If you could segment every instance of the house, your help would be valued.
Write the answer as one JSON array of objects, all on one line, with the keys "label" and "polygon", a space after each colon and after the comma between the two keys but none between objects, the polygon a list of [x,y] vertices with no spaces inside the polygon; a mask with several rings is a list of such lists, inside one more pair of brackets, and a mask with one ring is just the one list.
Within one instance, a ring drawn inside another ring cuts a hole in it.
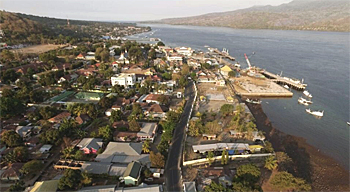
[{"label": "house", "polygon": [[113,135],[114,142],[115,141],[121,141],[125,142],[136,141],[138,140],[137,133],[138,132],[134,132],[120,131],[116,130]]},{"label": "house", "polygon": [[121,73],[121,74],[114,76],[111,77],[111,80],[112,86],[117,85],[121,85],[125,87],[134,86],[134,85],[136,82],[136,75],[133,73]]},{"label": "house", "polygon": [[129,163],[134,161],[138,161],[144,165],[149,165],[150,163],[149,154],[141,154],[142,152],[142,143],[133,143],[113,142],[109,142],[105,150],[102,154],[97,155],[97,156],[94,161],[105,162],[118,163],[122,164]]},{"label": "house", "polygon": [[142,125],[141,130],[137,133],[137,137],[142,141],[149,140],[152,142],[153,142],[155,137],[156,137],[156,132],[158,127],[157,123],[142,123]]},{"label": "house", "polygon": [[103,146],[103,140],[98,138],[83,138],[77,145],[77,147],[85,153],[83,154],[96,154],[99,149]]},{"label": "house", "polygon": [[172,54],[168,56],[167,55],[167,60],[172,61],[182,61],[183,60],[183,56],[181,55],[176,54]]},{"label": "house", "polygon": [[178,47],[180,48],[175,48],[176,52],[179,54],[187,56],[191,56],[193,52],[193,50],[189,47]]},{"label": "house", "polygon": [[80,92],[76,94],[75,93],[75,98],[78,99],[89,101],[89,100],[94,101],[99,101],[104,95],[103,93],[87,92]]},{"label": "house", "polygon": [[234,152],[238,152],[241,153],[245,151],[249,151],[249,145],[245,143],[216,143],[214,144],[193,145],[193,147],[192,145],[194,152],[204,153],[210,151],[222,151],[226,149],[229,153],[230,155],[236,153]]},{"label": "house", "polygon": [[124,128],[128,129],[129,127],[129,123],[126,121],[121,120],[123,121],[118,121],[113,123],[112,126],[116,129]]},{"label": "house", "polygon": [[48,120],[50,123],[63,123],[61,122],[65,119],[70,119],[71,117],[71,113],[67,112],[63,112],[53,117]]},{"label": "house", "polygon": [[76,122],[80,125],[84,124],[91,120],[89,116],[85,114],[80,114],[79,116],[75,118]]},{"label": "house", "polygon": [[124,182],[126,186],[133,185],[135,186],[139,185],[139,184],[141,180],[140,178],[141,176],[142,165],[140,163],[136,162],[133,162],[129,163],[126,170],[123,175]]},{"label": "house", "polygon": [[25,144],[26,145],[30,147],[34,147],[38,144],[40,140],[39,137],[32,137],[26,141]]},{"label": "house", "polygon": [[80,53],[76,58],[76,59],[85,60],[85,58],[86,54],[84,53]]},{"label": "house", "polygon": [[69,82],[71,82],[77,79],[78,77],[78,75],[74,73],[73,74],[69,74],[62,77],[58,80],[58,82],[59,84],[66,81]]},{"label": "house", "polygon": [[202,137],[206,140],[216,140],[216,135],[214,134],[202,134]]},{"label": "house", "polygon": [[127,59],[125,55],[127,54],[125,53],[121,53],[120,57],[115,61],[119,64],[129,64],[130,63],[128,59]]},{"label": "house", "polygon": [[64,70],[64,71],[68,70],[71,66],[71,64],[69,63],[65,63],[63,64],[58,64],[54,66],[51,70],[53,71]]},{"label": "house", "polygon": [[196,188],[196,184],[195,181],[191,181],[193,182],[183,182],[183,184],[184,192],[197,192]]},{"label": "house", "polygon": [[82,189],[78,190],[78,192],[115,192],[115,191],[117,187],[117,185],[96,185],[98,186],[83,187]]},{"label": "house", "polygon": [[48,180],[46,181],[41,181],[35,182],[34,186],[31,188],[29,192],[47,192],[51,191],[52,192],[57,191],[58,187],[58,184],[59,180]]},{"label": "house", "polygon": [[149,94],[142,100],[148,103],[154,103],[159,104],[158,98],[159,98],[164,95],[161,94]]},{"label": "house", "polygon": [[23,166],[25,164],[21,163],[15,163],[11,165],[10,166],[10,167],[4,171],[1,175],[1,180],[4,181],[16,181],[20,180],[20,179],[22,176],[21,172],[20,171],[20,170]]},{"label": "house", "polygon": [[23,138],[29,138],[30,136],[31,131],[33,128],[33,126],[17,126],[16,130],[16,134],[17,133]]},{"label": "house", "polygon": [[225,65],[224,67],[220,68],[220,73],[224,76],[229,76],[229,72],[233,71],[232,70],[229,66]]},{"label": "house", "polygon": [[167,107],[159,105],[160,104],[154,104],[150,106],[145,113],[147,117],[148,116],[152,116],[154,118],[162,119],[166,117],[166,111],[170,110]]},{"label": "house", "polygon": [[140,185],[136,187],[121,187],[117,188],[114,192],[159,192],[163,191],[163,190],[162,186],[158,185]]},{"label": "house", "polygon": [[[253,131],[251,134],[251,140],[255,141],[258,140],[263,140],[261,141],[265,140],[265,136],[257,131]],[[247,133],[248,132],[239,132],[234,130],[230,130],[230,135],[231,135],[235,138],[240,138],[244,137]]]},{"label": "house", "polygon": [[109,172],[110,168],[112,165],[112,163],[96,162],[84,162],[81,167],[81,171],[84,172],[86,171],[87,173],[94,174],[104,174]]},{"label": "house", "polygon": [[51,150],[52,146],[53,145],[46,144],[42,146],[39,150],[39,152],[43,154],[43,153],[47,153]]}]

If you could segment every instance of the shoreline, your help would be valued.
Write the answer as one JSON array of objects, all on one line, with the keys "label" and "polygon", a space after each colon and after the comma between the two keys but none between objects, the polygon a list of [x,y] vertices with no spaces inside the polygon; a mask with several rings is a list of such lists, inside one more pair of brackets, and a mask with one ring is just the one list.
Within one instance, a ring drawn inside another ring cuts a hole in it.
[{"label": "shoreline", "polygon": [[258,129],[264,132],[267,139],[272,145],[276,152],[285,152],[293,161],[294,175],[302,178],[311,184],[313,191],[350,191],[349,183],[349,172],[335,160],[322,152],[315,147],[307,143],[305,139],[297,136],[289,135],[281,131],[274,127],[262,109],[261,105],[247,104],[253,115],[256,120],[256,124]]}]

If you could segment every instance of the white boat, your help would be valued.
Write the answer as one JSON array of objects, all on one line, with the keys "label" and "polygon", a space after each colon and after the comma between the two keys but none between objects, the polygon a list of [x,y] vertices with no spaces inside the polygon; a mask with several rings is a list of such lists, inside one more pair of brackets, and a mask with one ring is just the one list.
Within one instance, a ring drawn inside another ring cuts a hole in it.
[{"label": "white boat", "polygon": [[323,117],[324,113],[324,111],[311,111],[311,109],[306,109],[306,112],[315,116],[322,117]]},{"label": "white boat", "polygon": [[204,47],[209,48],[211,46],[208,45],[204,45]]},{"label": "white boat", "polygon": [[303,94],[308,97],[312,98],[312,95],[306,90],[302,92],[304,93]]},{"label": "white boat", "polygon": [[350,126],[350,122],[346,122],[348,123],[346,124]]},{"label": "white boat", "polygon": [[299,96],[298,103],[299,103],[303,105],[308,106],[309,104],[304,98],[300,97]]},{"label": "white boat", "polygon": [[284,88],[289,89],[289,86],[288,85],[284,85]]},{"label": "white boat", "polygon": [[254,104],[261,104],[261,101],[259,100],[252,100],[248,98],[247,97],[246,102]]},{"label": "white boat", "polygon": [[303,97],[299,97],[298,102],[303,102],[308,104],[312,104],[313,102],[310,100],[304,99]]}]

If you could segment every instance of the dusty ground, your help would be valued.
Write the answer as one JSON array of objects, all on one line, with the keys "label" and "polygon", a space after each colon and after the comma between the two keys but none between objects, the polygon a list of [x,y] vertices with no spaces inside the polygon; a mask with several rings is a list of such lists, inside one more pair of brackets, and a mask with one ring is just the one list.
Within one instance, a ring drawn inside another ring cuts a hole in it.
[{"label": "dusty ground", "polygon": [[36,45],[27,47],[20,49],[13,50],[13,52],[18,52],[24,54],[39,54],[52,50],[63,47],[68,46],[66,45],[59,45],[48,44],[44,45]]},{"label": "dusty ground", "polygon": [[319,151],[314,147],[308,144],[304,139],[286,134],[273,127],[269,120],[262,110],[261,105],[248,105],[255,117],[258,129],[266,132],[266,137],[272,144],[275,150],[285,152],[292,159],[293,163],[294,174],[293,175],[304,179],[312,184],[313,191],[350,191],[349,182],[349,172],[333,159],[330,157]]}]

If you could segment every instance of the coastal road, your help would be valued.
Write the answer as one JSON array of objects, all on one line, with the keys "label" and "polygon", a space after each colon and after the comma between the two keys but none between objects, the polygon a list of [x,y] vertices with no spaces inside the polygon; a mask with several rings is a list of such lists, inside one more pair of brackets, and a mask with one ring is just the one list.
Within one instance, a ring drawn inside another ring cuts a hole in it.
[{"label": "coastal road", "polygon": [[179,122],[176,127],[174,133],[172,143],[169,149],[169,153],[165,169],[165,179],[166,191],[173,192],[182,191],[181,181],[181,175],[180,168],[182,156],[183,140],[184,140],[185,130],[190,113],[191,107],[194,101],[195,94],[194,89],[194,84],[191,80],[185,89],[185,95],[184,93],[185,98],[188,98],[182,115]]}]

